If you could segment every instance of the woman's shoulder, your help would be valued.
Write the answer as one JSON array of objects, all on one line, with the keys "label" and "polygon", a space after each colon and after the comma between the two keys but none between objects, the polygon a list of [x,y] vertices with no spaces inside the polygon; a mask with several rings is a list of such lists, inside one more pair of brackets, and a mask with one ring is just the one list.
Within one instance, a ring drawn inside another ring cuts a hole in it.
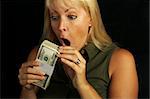
[{"label": "woman's shoulder", "polygon": [[109,68],[110,72],[110,74],[115,73],[117,71],[128,70],[132,68],[135,68],[135,61],[133,55],[129,50],[122,48],[117,48],[112,54],[109,66],[110,70]]},{"label": "woman's shoulder", "polygon": [[[130,60],[134,60],[133,54],[128,50],[119,46],[122,46],[120,44],[116,42],[112,42],[112,44],[109,44],[111,45],[107,47],[107,50],[113,49],[112,50],[111,60],[113,60],[122,61],[120,62]],[[113,62],[114,61],[112,61],[112,62]]]},{"label": "woman's shoulder", "polygon": [[38,50],[38,47],[36,45],[30,52],[27,59],[28,61],[35,60]]},{"label": "woman's shoulder", "polygon": [[132,53],[128,50],[123,48],[119,48],[117,49],[113,52],[112,57],[114,57],[116,59],[122,59],[120,60],[125,59],[129,59],[133,58],[133,57]]}]

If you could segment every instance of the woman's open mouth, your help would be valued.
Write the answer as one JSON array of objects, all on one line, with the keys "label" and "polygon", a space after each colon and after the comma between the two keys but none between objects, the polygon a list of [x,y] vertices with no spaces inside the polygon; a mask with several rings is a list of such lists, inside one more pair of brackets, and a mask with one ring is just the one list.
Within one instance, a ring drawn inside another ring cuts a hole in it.
[{"label": "woman's open mouth", "polygon": [[70,46],[70,41],[68,39],[62,38],[61,38],[60,42],[62,46]]}]

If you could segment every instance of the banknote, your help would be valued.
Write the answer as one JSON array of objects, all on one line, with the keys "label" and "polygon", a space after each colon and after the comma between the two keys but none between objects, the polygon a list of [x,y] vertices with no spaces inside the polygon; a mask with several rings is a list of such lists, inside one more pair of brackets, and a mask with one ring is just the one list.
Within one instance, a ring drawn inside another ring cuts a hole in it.
[{"label": "banknote", "polygon": [[50,80],[54,70],[57,59],[58,59],[57,55],[59,52],[58,53],[58,48],[59,46],[47,40],[44,40],[41,44],[36,57],[36,61],[38,61],[42,64],[40,64],[40,69],[45,73],[44,77],[45,75],[45,79],[43,80],[39,80],[38,82],[34,83],[33,84],[38,86],[44,89],[46,89],[50,83]]}]

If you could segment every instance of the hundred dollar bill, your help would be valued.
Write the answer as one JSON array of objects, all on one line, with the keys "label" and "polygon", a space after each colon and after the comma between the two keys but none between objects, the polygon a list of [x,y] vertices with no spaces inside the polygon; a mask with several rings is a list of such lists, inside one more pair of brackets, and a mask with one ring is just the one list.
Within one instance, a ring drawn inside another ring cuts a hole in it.
[{"label": "hundred dollar bill", "polygon": [[53,73],[57,59],[58,59],[57,54],[59,53],[58,50],[58,45],[55,44],[47,40],[44,40],[40,46],[40,47],[37,54],[36,59],[38,61],[42,64],[40,64],[40,68],[44,73],[45,71],[45,79],[41,81],[41,80],[35,83],[33,83],[33,84],[38,86],[46,90],[46,89],[48,86],[50,82],[50,79]]}]

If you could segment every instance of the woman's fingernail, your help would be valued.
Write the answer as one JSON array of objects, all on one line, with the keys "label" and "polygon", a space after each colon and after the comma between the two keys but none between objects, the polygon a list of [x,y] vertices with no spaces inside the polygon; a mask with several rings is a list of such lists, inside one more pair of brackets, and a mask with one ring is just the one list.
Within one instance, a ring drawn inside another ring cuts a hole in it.
[{"label": "woman's fingernail", "polygon": [[63,46],[59,46],[59,49],[62,49]]},{"label": "woman's fingernail", "polygon": [[61,59],[62,63],[64,60],[62,57]]},{"label": "woman's fingernail", "polygon": [[36,61],[35,60],[35,65],[40,65],[40,62]]},{"label": "woman's fingernail", "polygon": [[60,54],[58,52],[57,57],[60,57]]},{"label": "woman's fingernail", "polygon": [[62,51],[62,49],[59,49],[60,54]]},{"label": "woman's fingernail", "polygon": [[60,46],[59,49],[61,52],[63,50],[63,46]]},{"label": "woman's fingernail", "polygon": [[43,75],[45,75],[45,73],[43,72],[40,73]]},{"label": "woman's fingernail", "polygon": [[40,81],[38,80],[33,81],[36,83]]},{"label": "woman's fingernail", "polygon": [[42,76],[42,80],[46,79],[45,78],[45,76]]}]

